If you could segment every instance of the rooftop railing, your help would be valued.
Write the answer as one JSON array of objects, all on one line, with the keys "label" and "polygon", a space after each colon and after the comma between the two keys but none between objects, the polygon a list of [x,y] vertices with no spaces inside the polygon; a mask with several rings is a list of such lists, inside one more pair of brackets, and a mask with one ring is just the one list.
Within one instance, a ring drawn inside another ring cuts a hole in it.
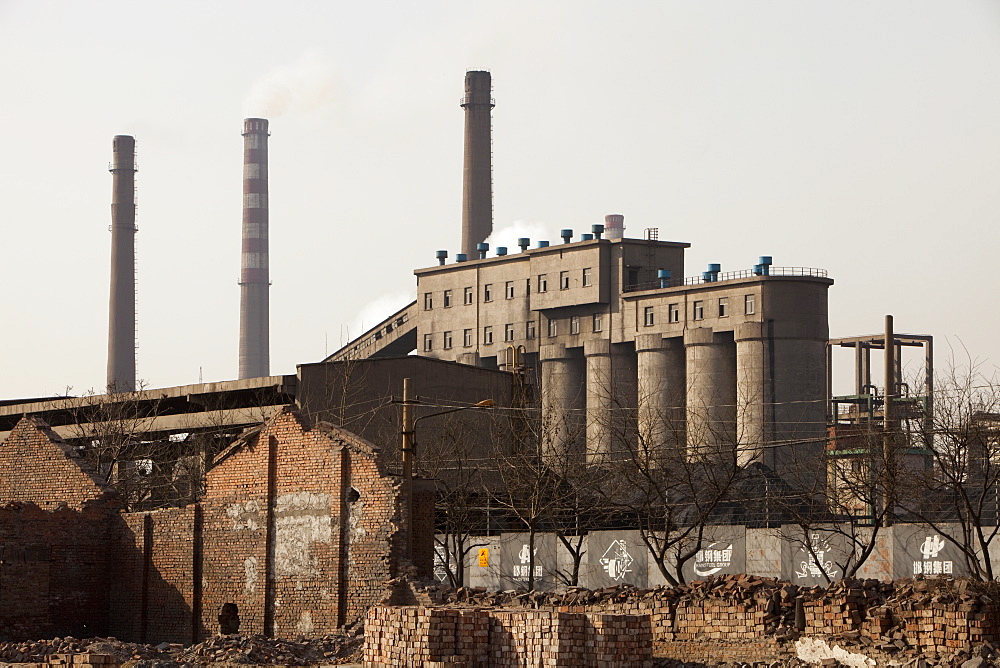
[{"label": "rooftop railing", "polygon": [[759,272],[752,269],[716,273],[710,279],[703,276],[696,276],[674,279],[665,279],[625,286],[622,292],[630,292],[706,284],[739,279],[756,278],[763,276],[778,276],[817,277],[824,278],[828,277],[828,272],[824,269],[804,267],[781,267],[769,266],[767,272]]}]

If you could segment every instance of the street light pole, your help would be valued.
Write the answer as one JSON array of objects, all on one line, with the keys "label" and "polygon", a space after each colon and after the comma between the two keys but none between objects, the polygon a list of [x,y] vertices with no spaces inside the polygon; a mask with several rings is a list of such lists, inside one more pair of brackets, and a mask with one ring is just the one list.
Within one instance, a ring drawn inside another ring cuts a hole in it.
[{"label": "street light pole", "polygon": [[459,407],[413,418],[413,406],[420,402],[413,397],[410,378],[403,378],[403,384],[401,429],[402,443],[402,494],[406,504],[407,537],[406,548],[406,555],[411,564],[413,560],[413,539],[414,535],[413,520],[414,516],[413,507],[413,466],[415,454],[415,431],[416,423],[423,419],[466,410],[480,408],[488,408],[494,406],[494,401],[490,399],[483,400],[471,405]]},{"label": "street light pole", "polygon": [[403,495],[406,505],[407,537],[406,554],[408,560],[412,565],[413,555],[413,431],[414,427],[412,411],[413,401],[410,378],[403,378],[402,414],[402,477]]}]

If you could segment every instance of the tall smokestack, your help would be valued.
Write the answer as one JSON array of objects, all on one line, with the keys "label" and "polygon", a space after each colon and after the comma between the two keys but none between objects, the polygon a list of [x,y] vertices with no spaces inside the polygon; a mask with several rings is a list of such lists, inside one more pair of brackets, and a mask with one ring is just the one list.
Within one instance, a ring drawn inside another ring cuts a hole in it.
[{"label": "tall smokestack", "polygon": [[465,95],[461,105],[465,110],[465,126],[462,225],[462,252],[471,258],[476,256],[477,245],[485,240],[492,232],[491,111],[494,105],[491,95],[491,74],[487,71],[467,71],[465,79]]},{"label": "tall smokestack", "polygon": [[241,273],[240,281],[241,291],[239,358],[239,379],[269,376],[269,327],[268,198],[268,120],[248,117],[244,122],[244,166]]},{"label": "tall smokestack", "polygon": [[136,315],[135,310],[135,216],[135,142],[133,136],[119,135],[113,138],[113,162],[109,170],[113,175],[112,216],[111,234],[112,238],[107,377],[107,388],[109,392],[130,392],[135,390],[136,381],[135,346]]}]

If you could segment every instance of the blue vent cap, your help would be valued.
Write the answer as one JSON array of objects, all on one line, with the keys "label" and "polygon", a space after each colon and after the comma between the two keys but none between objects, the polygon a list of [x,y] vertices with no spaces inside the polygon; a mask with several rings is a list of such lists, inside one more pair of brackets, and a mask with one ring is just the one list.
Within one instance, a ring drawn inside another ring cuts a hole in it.
[{"label": "blue vent cap", "polygon": [[489,244],[487,243],[478,243],[477,246],[477,250],[480,251],[488,251],[489,249]]},{"label": "blue vent cap", "polygon": [[760,256],[757,262],[761,265],[770,265],[773,263],[772,256]]},{"label": "blue vent cap", "polygon": [[717,273],[721,271],[721,264],[715,263],[710,263],[708,266],[708,272],[712,272]]},{"label": "blue vent cap", "polygon": [[591,233],[585,233],[581,234],[581,240],[584,241],[589,241],[594,239],[594,235]]},{"label": "blue vent cap", "polygon": [[523,250],[529,246],[531,241],[530,238],[518,238],[517,245]]},{"label": "blue vent cap", "polygon": [[564,241],[564,243],[569,243],[573,235],[573,229],[562,229],[560,232],[560,236]]},{"label": "blue vent cap", "polygon": [[596,235],[602,234],[605,230],[605,226],[602,224],[593,224],[592,227],[592,232]]},{"label": "blue vent cap", "polygon": [[545,248],[549,246],[549,241],[545,240],[541,240],[539,241],[538,242],[538,248]]},{"label": "blue vent cap", "polygon": [[508,250],[507,247],[504,247],[500,246],[496,248],[496,255],[499,256],[504,256],[506,255]]},{"label": "blue vent cap", "polygon": [[660,279],[671,279],[671,271],[667,269],[659,269],[656,276]]},{"label": "blue vent cap", "polygon": [[448,251],[446,250],[440,250],[436,251],[435,256],[438,259],[446,259],[448,256]]},{"label": "blue vent cap", "polygon": [[456,262],[463,262],[467,261],[467,255],[463,253],[456,255]]}]

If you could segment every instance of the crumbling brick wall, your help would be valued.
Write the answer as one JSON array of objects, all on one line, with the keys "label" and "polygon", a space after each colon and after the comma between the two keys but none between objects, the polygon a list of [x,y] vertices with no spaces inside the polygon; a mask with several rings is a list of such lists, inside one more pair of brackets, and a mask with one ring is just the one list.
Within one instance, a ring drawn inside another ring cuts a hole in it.
[{"label": "crumbling brick wall", "polygon": [[404,555],[403,509],[398,481],[388,476],[373,446],[345,431],[323,425],[311,429],[295,412],[285,411],[221,455],[207,479],[204,503],[203,568],[205,585],[201,619],[205,630],[218,630],[217,616],[225,603],[236,604],[241,621],[241,633],[261,632],[288,635],[325,633],[362,618],[368,608],[387,597],[386,581],[397,575]]},{"label": "crumbling brick wall", "polygon": [[110,530],[118,511],[114,495],[106,489],[72,447],[63,441],[37,417],[27,417],[22,419],[4,442],[0,443],[0,634],[14,638],[36,637],[40,635],[94,635],[106,632],[108,621],[107,595]]}]

